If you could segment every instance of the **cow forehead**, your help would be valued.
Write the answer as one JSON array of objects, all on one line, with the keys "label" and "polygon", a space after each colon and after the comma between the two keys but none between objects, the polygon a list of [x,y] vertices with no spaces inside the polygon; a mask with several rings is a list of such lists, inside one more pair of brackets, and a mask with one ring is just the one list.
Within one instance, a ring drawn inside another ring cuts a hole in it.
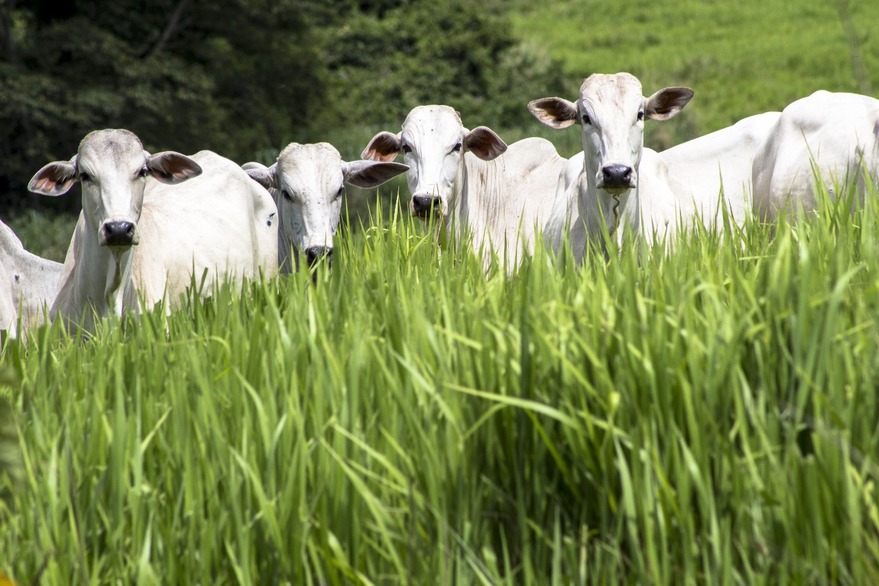
[{"label": "cow forehead", "polygon": [[327,143],[306,144],[290,143],[279,155],[277,161],[280,168],[284,170],[301,170],[312,168],[323,170],[328,169],[341,169],[341,156],[337,149]]},{"label": "cow forehead", "polygon": [[99,163],[102,168],[123,168],[142,165],[144,161],[144,150],[142,144],[136,135],[127,130],[119,129],[104,130],[94,131],[85,136],[79,146],[77,157],[77,164],[91,166]]},{"label": "cow forehead", "polygon": [[620,73],[616,74],[595,74],[585,79],[580,88],[580,101],[593,108],[598,107],[604,107],[624,109],[640,105],[644,101],[642,85],[637,78],[627,73]]},{"label": "cow forehead", "polygon": [[[296,189],[319,189],[324,188],[336,190],[342,183],[342,156],[336,148],[328,143],[323,142],[312,144],[290,143],[278,156],[278,168],[284,181],[290,187]],[[311,187],[305,187],[310,183]]]},{"label": "cow forehead", "polygon": [[408,137],[432,135],[445,136],[452,135],[456,137],[460,136],[463,131],[463,125],[459,114],[452,107],[437,105],[415,107],[409,114],[403,124],[403,134]]}]

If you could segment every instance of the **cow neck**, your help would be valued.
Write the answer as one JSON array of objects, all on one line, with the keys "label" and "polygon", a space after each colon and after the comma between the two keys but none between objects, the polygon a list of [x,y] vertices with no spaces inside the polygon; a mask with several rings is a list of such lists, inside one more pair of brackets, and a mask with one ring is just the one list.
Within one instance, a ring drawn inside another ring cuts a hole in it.
[{"label": "cow neck", "polygon": [[614,195],[607,194],[598,189],[595,183],[597,171],[587,168],[584,158],[584,168],[577,182],[578,196],[578,210],[581,217],[585,219],[589,239],[595,240],[600,238],[605,226],[609,234],[621,245],[626,233],[630,230],[634,233],[638,233],[639,201],[638,186]]},{"label": "cow neck", "polygon": [[503,222],[505,209],[507,202],[503,194],[498,192],[500,166],[503,156],[489,161],[482,160],[466,151],[460,166],[455,189],[456,198],[452,220],[456,225],[454,233],[458,238],[473,238],[472,247],[477,252],[482,248],[487,260],[490,260],[492,246],[498,251],[506,245]]},{"label": "cow neck", "polygon": [[289,237],[287,233],[288,220],[285,214],[285,206],[282,205],[281,199],[283,196],[279,190],[272,188],[270,192],[274,200],[277,211],[278,255],[278,260],[279,272],[283,274],[290,274],[295,271],[299,270],[300,258],[300,251],[293,241]]},{"label": "cow neck", "polygon": [[91,329],[93,320],[89,317],[93,312],[100,316],[107,315],[111,312],[119,316],[127,309],[136,309],[136,299],[130,295],[132,266],[135,258],[136,246],[123,251],[114,251],[107,247],[99,245],[96,231],[90,229],[82,216],[74,235],[74,240],[68,252],[64,270],[64,281],[59,284],[58,294],[51,312],[53,318],[58,314],[76,320],[82,316],[71,314],[72,308],[86,307],[87,318],[86,329]]}]

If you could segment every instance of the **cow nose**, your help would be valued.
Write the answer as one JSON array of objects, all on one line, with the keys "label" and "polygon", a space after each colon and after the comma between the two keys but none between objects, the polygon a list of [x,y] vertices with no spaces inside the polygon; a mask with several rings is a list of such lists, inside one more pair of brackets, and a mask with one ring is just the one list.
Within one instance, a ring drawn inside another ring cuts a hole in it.
[{"label": "cow nose", "polygon": [[617,164],[612,164],[602,167],[602,176],[603,182],[602,187],[605,189],[626,189],[634,187],[633,180],[633,168],[627,165]]},{"label": "cow nose", "polygon": [[438,197],[430,196],[413,196],[412,201],[412,205],[415,216],[421,218],[429,218],[434,209],[439,207],[440,201]]},{"label": "cow nose", "polygon": [[315,246],[314,247],[310,247],[305,250],[306,259],[310,268],[315,266],[320,260],[325,259],[327,266],[331,266],[332,264],[333,247]]},{"label": "cow nose", "polygon": [[102,228],[106,246],[129,246],[133,245],[135,227],[134,223],[127,221],[109,221],[104,223]]}]

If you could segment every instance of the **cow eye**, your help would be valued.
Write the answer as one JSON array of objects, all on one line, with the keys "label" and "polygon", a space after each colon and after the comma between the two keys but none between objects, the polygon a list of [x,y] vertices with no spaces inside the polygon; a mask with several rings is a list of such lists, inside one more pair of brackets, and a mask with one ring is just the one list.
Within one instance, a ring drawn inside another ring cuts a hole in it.
[{"label": "cow eye", "polygon": [[591,124],[591,121],[589,116],[587,115],[589,114],[583,114],[581,118],[583,124],[587,125]]},{"label": "cow eye", "polygon": [[80,181],[83,182],[90,182],[92,179],[90,175],[88,173],[84,172],[80,172],[79,177]]},{"label": "cow eye", "polygon": [[408,154],[412,152],[412,147],[407,144],[403,144],[401,149],[404,154]]},{"label": "cow eye", "polygon": [[292,202],[293,200],[292,196],[291,195],[286,189],[282,189],[281,192],[284,198]]},{"label": "cow eye", "polygon": [[637,115],[637,120],[639,121],[643,121],[644,119],[644,111],[639,111]]},{"label": "cow eye", "polygon": [[345,190],[344,185],[338,189],[338,190],[336,194],[336,198],[341,197],[343,194]]},{"label": "cow eye", "polygon": [[462,144],[463,143],[459,142],[453,147],[452,151],[455,152],[460,152],[462,148]]},{"label": "cow eye", "polygon": [[148,173],[148,169],[144,166],[145,167],[140,168],[137,173],[136,176],[138,179],[146,177]]}]

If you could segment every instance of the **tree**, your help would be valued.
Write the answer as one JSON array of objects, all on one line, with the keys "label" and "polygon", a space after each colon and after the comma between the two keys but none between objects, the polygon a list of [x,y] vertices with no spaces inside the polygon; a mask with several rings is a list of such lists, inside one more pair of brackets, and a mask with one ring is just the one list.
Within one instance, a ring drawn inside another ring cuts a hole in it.
[{"label": "tree", "polygon": [[332,30],[324,40],[330,100],[345,100],[345,108],[332,114],[349,125],[362,124],[365,119],[377,125],[397,122],[415,105],[430,103],[443,103],[457,108],[465,119],[498,126],[518,126],[529,119],[522,95],[543,95],[563,88],[560,66],[536,48],[522,46],[514,37],[498,2],[471,2],[467,0],[382,0],[378,2],[360,2],[350,6],[343,25]]},{"label": "tree", "polygon": [[2,0],[0,20],[0,151],[3,162],[0,172],[3,208],[20,207],[27,201],[22,196],[27,180],[46,161],[70,158],[83,135],[97,128],[126,127],[139,135],[148,150],[172,149],[190,153],[207,147],[236,160],[252,158],[254,152],[273,148],[301,132],[312,108],[322,97],[314,42],[310,40],[308,27],[293,0],[262,1],[222,0],[206,3],[183,0],[100,0],[59,4],[40,0],[17,6],[13,0]]}]

